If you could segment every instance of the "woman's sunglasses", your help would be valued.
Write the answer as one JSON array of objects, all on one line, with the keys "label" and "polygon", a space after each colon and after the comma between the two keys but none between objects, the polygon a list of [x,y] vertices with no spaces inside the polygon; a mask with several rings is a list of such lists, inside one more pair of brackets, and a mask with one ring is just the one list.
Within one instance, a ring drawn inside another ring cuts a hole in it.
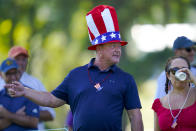
[{"label": "woman's sunglasses", "polygon": [[174,75],[175,75],[175,73],[179,70],[183,68],[175,67],[174,68],[170,68],[169,71],[170,72]]}]

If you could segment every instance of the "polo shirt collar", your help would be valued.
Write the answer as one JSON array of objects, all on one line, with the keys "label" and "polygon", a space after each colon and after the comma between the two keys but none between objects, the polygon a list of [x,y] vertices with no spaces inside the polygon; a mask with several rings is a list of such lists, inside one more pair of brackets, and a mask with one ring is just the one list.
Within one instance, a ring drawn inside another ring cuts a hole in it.
[{"label": "polo shirt collar", "polygon": [[[94,64],[95,58],[92,58],[89,63],[88,65],[88,69],[93,68],[94,67],[100,69],[95,65]],[[117,67],[115,64],[111,66],[107,69],[102,72],[107,72],[111,70],[111,71],[115,72]]]}]

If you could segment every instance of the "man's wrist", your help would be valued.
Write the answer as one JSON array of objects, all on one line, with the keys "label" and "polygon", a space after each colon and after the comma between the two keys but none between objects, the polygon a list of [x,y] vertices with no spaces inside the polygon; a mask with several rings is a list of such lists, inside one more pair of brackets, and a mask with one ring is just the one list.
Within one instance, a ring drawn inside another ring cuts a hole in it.
[{"label": "man's wrist", "polygon": [[29,88],[28,87],[24,87],[24,91],[23,96],[26,97],[28,93]]}]

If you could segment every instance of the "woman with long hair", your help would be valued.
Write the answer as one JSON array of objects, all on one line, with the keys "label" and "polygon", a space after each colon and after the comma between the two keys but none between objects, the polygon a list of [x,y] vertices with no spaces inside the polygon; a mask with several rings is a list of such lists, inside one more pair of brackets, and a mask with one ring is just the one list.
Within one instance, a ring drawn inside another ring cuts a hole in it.
[{"label": "woman with long hair", "polygon": [[[190,64],[186,58],[179,56],[175,56],[168,59],[165,69],[166,75],[165,92],[166,90],[167,95],[159,99],[155,100],[152,106],[152,108],[154,111],[154,130],[157,131],[196,131],[196,88],[193,87],[193,84],[196,85],[196,77],[194,77],[190,70]],[[168,91],[172,85],[173,89],[168,92]]]}]

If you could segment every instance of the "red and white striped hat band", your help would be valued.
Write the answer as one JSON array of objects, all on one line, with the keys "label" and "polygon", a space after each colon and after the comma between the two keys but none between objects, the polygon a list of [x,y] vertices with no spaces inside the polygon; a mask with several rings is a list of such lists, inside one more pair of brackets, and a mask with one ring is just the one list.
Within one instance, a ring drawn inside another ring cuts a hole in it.
[{"label": "red and white striped hat band", "polygon": [[86,17],[88,28],[89,37],[92,44],[92,46],[89,46],[88,49],[91,50],[96,50],[96,46],[100,44],[116,42],[120,42],[122,46],[126,45],[128,43],[126,42],[121,40],[118,23],[117,16],[115,9],[111,6],[103,5],[101,5],[94,8],[89,12],[87,13]]}]

